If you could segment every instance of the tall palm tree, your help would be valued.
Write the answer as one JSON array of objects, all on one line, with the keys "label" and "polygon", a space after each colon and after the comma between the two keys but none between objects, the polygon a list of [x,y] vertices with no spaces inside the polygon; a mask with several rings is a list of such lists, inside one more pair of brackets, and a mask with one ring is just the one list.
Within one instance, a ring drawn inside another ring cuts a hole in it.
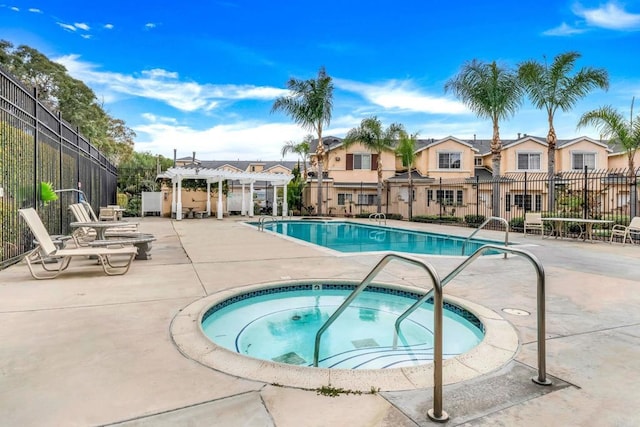
[{"label": "tall palm tree", "polygon": [[[628,160],[628,178],[635,180],[636,171],[634,162],[634,158],[637,152],[640,148],[640,114],[634,118],[633,113],[635,97],[632,97],[629,120],[611,106],[606,106],[593,110],[587,112],[582,115],[577,125],[577,129],[590,125],[596,127],[603,137],[609,139],[610,142],[620,144],[625,150]],[[631,197],[630,204],[632,208],[631,217],[636,216],[635,210],[637,203],[636,185],[631,185],[632,192]]]},{"label": "tall palm tree", "polygon": [[281,152],[283,157],[290,153],[294,153],[298,154],[299,158],[298,163],[298,167],[300,170],[300,159],[303,163],[303,178],[305,182],[307,178],[307,165],[309,158],[311,141],[313,140],[313,135],[307,135],[302,142],[298,143],[291,141],[287,141],[283,146]]},{"label": "tall palm tree", "polygon": [[333,105],[333,85],[332,78],[328,76],[324,67],[320,67],[316,79],[301,80],[291,77],[286,84],[291,94],[276,98],[272,107],[272,112],[281,111],[287,114],[299,125],[304,129],[315,132],[318,140],[316,151],[318,182],[317,204],[318,214],[322,216],[323,204],[322,184],[323,178],[323,165],[325,154],[324,146],[322,138],[323,128],[330,124]]},{"label": "tall palm tree", "polygon": [[413,196],[412,171],[416,157],[416,145],[417,133],[410,135],[406,131],[401,131],[399,135],[399,140],[396,149],[396,154],[400,156],[404,167],[408,169],[409,196],[408,215],[410,221],[412,218]]},{"label": "tall palm tree", "polygon": [[492,121],[493,129],[492,141],[490,145],[492,156],[492,172],[494,179],[493,203],[492,207],[494,215],[498,215],[500,208],[500,203],[498,181],[500,170],[502,145],[500,140],[499,125],[500,120],[513,116],[522,103],[523,91],[516,72],[506,67],[499,66],[496,62],[486,63],[474,59],[464,64],[459,73],[445,84],[445,92],[451,92],[458,98],[473,112],[480,118],[487,118]]},{"label": "tall palm tree", "polygon": [[383,166],[381,152],[393,150],[397,138],[404,129],[402,125],[396,123],[389,125],[388,129],[383,129],[382,122],[375,116],[363,119],[359,127],[350,130],[343,141],[344,148],[347,148],[357,142],[361,143],[372,152],[377,154],[377,212],[381,214],[382,208],[382,169]]},{"label": "tall palm tree", "polygon": [[606,70],[589,67],[583,67],[572,76],[570,74],[581,54],[573,50],[556,56],[550,66],[536,61],[530,60],[519,65],[518,74],[532,104],[537,108],[546,111],[549,128],[547,136],[548,149],[549,199],[549,208],[553,209],[555,200],[553,178],[555,174],[555,157],[557,137],[554,127],[554,116],[559,107],[563,111],[570,111],[580,99],[584,98],[591,91],[596,88],[608,89],[608,74]]}]

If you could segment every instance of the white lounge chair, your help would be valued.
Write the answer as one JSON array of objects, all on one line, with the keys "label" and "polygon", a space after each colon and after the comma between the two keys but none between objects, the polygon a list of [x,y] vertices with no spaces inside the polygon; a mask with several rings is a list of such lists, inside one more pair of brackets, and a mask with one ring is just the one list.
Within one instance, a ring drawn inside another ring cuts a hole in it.
[{"label": "white lounge chair", "polygon": [[[106,275],[122,275],[128,271],[138,250],[135,246],[127,246],[118,248],[106,247],[80,247],[68,249],[57,249],[35,209],[27,208],[18,211],[31,230],[37,243],[36,247],[24,257],[32,276],[36,279],[51,279],[56,277],[63,271],[67,269],[73,257],[80,257],[96,256]],[[44,260],[57,259],[61,261],[56,264],[57,268],[50,268]],[[34,268],[34,264],[38,264],[50,274],[37,274]],[[118,264],[112,262],[112,256],[123,256],[125,260]]]},{"label": "white lounge chair", "polygon": [[524,227],[524,237],[526,237],[528,231],[535,230],[539,230],[542,237],[544,237],[544,226],[541,213],[535,213],[529,212],[525,214]]},{"label": "white lounge chair", "polygon": [[614,225],[611,230],[610,243],[612,243],[615,236],[622,237],[622,243],[625,244],[627,239],[627,237],[632,244],[634,243],[632,236],[634,234],[640,237],[640,217],[634,217],[628,226],[617,224]]}]

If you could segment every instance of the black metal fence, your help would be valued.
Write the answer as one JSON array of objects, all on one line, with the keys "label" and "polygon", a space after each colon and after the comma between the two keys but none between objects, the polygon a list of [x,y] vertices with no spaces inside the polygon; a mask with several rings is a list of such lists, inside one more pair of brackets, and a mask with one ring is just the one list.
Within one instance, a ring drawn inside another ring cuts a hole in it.
[{"label": "black metal fence", "polygon": [[[408,220],[409,194],[413,198],[412,211],[413,220],[476,226],[487,218],[494,216],[505,218],[515,230],[521,229],[526,212],[541,212],[544,217],[586,218],[611,220],[613,224],[627,225],[632,217],[640,215],[640,204],[638,198],[638,189],[640,178],[640,168],[631,173],[627,170],[588,170],[563,172],[550,176],[546,173],[528,173],[512,174],[495,179],[482,180],[477,177],[462,179],[434,179],[413,183],[410,187],[408,182],[388,181],[384,183],[382,195],[382,212],[389,216],[394,214]],[[324,214],[340,216],[362,215],[377,212],[377,193],[375,183],[356,183],[335,185],[328,179],[323,185]],[[307,183],[305,205],[315,206],[317,183]],[[496,212],[492,206],[494,197],[499,197],[499,208]],[[499,221],[486,227],[501,228]],[[550,197],[549,187],[556,189]],[[604,229],[600,236],[608,236]],[[610,225],[601,227],[607,229]]]},{"label": "black metal fence", "polygon": [[14,262],[33,245],[28,228],[19,217],[18,208],[35,207],[50,234],[68,234],[70,219],[67,206],[78,199],[78,192],[60,192],[58,200],[45,203],[40,196],[41,183],[51,183],[54,190],[71,189],[81,189],[95,209],[115,202],[117,173],[115,167],[74,127],[63,120],[59,114],[52,113],[39,102],[35,90],[28,89],[0,67],[0,242],[0,269]]}]

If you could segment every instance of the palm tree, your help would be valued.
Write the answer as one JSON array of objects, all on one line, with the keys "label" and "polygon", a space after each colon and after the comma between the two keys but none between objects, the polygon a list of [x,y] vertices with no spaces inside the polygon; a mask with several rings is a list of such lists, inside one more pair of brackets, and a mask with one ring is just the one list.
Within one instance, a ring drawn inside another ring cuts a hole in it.
[{"label": "palm tree", "polygon": [[402,125],[396,123],[392,124],[385,130],[381,122],[376,116],[363,119],[359,127],[350,130],[343,141],[345,149],[357,142],[361,143],[372,152],[377,154],[377,212],[381,214],[382,184],[382,151],[392,151],[397,138],[404,129]]},{"label": "palm tree", "polygon": [[317,204],[318,214],[322,216],[323,200],[322,190],[323,172],[323,165],[325,153],[322,137],[323,128],[330,124],[333,105],[333,85],[332,78],[326,74],[325,68],[321,66],[316,79],[301,80],[291,77],[286,84],[291,94],[276,99],[272,107],[272,112],[283,111],[288,115],[299,125],[306,130],[315,131],[317,138],[316,158],[317,162],[318,186]]},{"label": "palm tree", "polygon": [[547,136],[548,150],[549,198],[549,208],[553,208],[555,200],[553,178],[555,174],[555,156],[557,137],[554,127],[554,116],[559,107],[564,112],[571,110],[579,100],[583,98],[591,91],[596,88],[608,89],[608,74],[606,70],[587,67],[582,68],[572,76],[568,74],[573,70],[575,63],[582,55],[577,52],[570,51],[556,56],[550,66],[531,60],[520,64],[518,74],[531,102],[535,107],[546,111],[549,128]]},{"label": "palm tree", "polygon": [[[634,118],[633,113],[635,97],[632,97],[629,120],[627,121],[621,113],[616,110],[611,106],[606,106],[584,113],[577,124],[577,129],[590,125],[596,127],[602,136],[609,139],[609,142],[619,144],[624,148],[628,158],[628,176],[632,183],[634,183],[636,173],[634,161],[635,156],[640,147],[640,115]],[[631,217],[637,216],[635,211],[637,203],[636,185],[631,185],[632,192],[630,204],[632,208]]]},{"label": "palm tree", "polygon": [[499,121],[513,116],[520,106],[522,101],[523,91],[518,78],[517,73],[508,68],[499,66],[496,62],[486,63],[474,59],[464,64],[458,75],[446,82],[445,87],[445,92],[451,91],[458,98],[473,112],[480,118],[487,118],[492,121],[493,129],[491,147],[494,183],[492,208],[494,215],[498,215],[500,207],[498,180],[500,173],[501,154],[502,148],[499,131]]},{"label": "palm tree", "polygon": [[303,163],[303,178],[305,182],[307,178],[307,165],[309,157],[310,151],[310,144],[313,139],[313,135],[307,135],[302,142],[298,143],[291,141],[286,142],[283,146],[281,152],[283,157],[291,152],[298,154],[299,158],[298,163],[298,168],[300,168],[300,158]]},{"label": "palm tree", "polygon": [[417,133],[410,135],[405,131],[401,131],[399,135],[399,140],[395,153],[401,157],[403,166],[408,169],[409,196],[408,215],[410,221],[412,218],[413,196],[412,171],[416,157],[416,143]]}]

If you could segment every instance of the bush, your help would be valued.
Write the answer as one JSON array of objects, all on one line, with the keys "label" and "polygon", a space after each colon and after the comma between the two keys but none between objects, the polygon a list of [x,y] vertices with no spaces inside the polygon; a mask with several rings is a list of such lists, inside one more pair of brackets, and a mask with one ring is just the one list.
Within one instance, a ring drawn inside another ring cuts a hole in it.
[{"label": "bush", "polygon": [[[386,219],[393,220],[401,220],[403,219],[402,215],[393,213],[391,214],[385,214]],[[370,214],[372,213],[362,212],[364,213],[359,213],[354,215],[354,217],[359,218],[369,218]]]},{"label": "bush", "polygon": [[509,226],[511,230],[524,230],[524,217],[513,217],[509,222]]},{"label": "bush", "polygon": [[462,223],[463,219],[455,216],[443,215],[442,216],[438,215],[423,215],[421,216],[414,216],[412,221],[416,222],[427,223]]},{"label": "bush", "polygon": [[483,223],[486,219],[487,218],[483,215],[465,215],[464,220],[468,225],[473,227],[477,227]]}]

